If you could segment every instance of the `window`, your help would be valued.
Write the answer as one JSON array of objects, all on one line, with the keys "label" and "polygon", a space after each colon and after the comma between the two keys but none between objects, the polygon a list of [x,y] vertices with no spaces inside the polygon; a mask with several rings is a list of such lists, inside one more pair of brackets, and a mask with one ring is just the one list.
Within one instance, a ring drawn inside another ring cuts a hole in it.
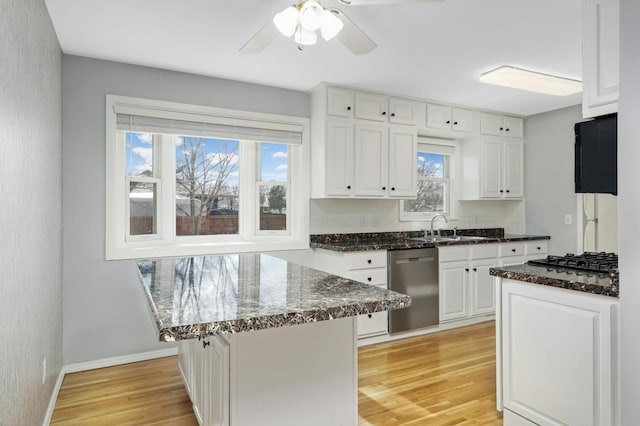
[{"label": "window", "polygon": [[107,259],[115,259],[304,248],[308,247],[308,168],[308,119],[218,109],[107,95],[107,179],[106,183]]},{"label": "window", "polygon": [[440,141],[424,138],[420,138],[418,145],[417,162],[417,196],[415,200],[403,200],[400,204],[400,220],[412,220],[429,219],[436,214],[452,215],[452,165],[456,147],[452,145],[442,145]]}]

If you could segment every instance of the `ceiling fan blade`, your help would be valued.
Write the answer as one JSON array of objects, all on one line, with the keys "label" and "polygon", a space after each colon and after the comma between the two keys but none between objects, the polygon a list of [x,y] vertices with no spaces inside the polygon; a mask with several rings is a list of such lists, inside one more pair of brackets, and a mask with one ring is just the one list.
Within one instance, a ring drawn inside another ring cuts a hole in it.
[{"label": "ceiling fan blade", "polygon": [[446,0],[337,0],[341,3],[347,5],[365,5],[388,4],[392,4],[413,3],[424,3],[441,2]]},{"label": "ceiling fan blade", "polygon": [[330,9],[330,11],[336,15],[343,23],[344,25],[340,32],[334,37],[337,39],[356,55],[367,54],[377,47],[377,44],[366,35],[348,16],[338,9]]},{"label": "ceiling fan blade", "polygon": [[264,48],[276,39],[280,33],[271,19],[238,50],[242,53],[253,54],[261,52]]}]

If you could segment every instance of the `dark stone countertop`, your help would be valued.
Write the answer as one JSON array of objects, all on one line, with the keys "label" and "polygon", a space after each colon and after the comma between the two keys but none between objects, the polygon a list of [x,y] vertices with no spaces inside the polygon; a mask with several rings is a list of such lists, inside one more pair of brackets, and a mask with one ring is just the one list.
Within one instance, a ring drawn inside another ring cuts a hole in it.
[{"label": "dark stone countertop", "polygon": [[412,299],[407,295],[346,279],[292,263],[266,254],[247,253],[212,256],[178,257],[135,261],[152,316],[156,323],[160,341],[170,341],[309,323],[408,307]]},{"label": "dark stone countertop", "polygon": [[619,276],[617,271],[610,274],[604,273],[591,273],[563,268],[553,268],[523,264],[514,266],[494,267],[490,269],[490,275],[502,278],[514,280],[577,291],[606,296],[619,297]]},{"label": "dark stone countertop", "polygon": [[[502,228],[460,230],[457,235],[464,236],[480,236],[486,238],[481,240],[470,240],[427,242],[411,239],[425,236],[423,231],[371,233],[335,234],[319,234],[310,236],[310,247],[341,252],[349,252],[383,250],[391,250],[421,248],[427,248],[445,246],[496,243],[541,240],[549,240],[549,236],[510,234],[505,234]],[[444,230],[442,236],[452,236],[452,231]]]}]

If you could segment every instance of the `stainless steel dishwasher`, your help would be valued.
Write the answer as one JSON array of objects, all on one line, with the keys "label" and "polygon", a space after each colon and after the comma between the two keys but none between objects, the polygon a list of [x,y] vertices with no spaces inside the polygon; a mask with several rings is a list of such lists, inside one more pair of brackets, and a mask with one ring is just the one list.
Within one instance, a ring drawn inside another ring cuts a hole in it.
[{"label": "stainless steel dishwasher", "polygon": [[389,333],[411,330],[437,324],[439,320],[438,260],[438,253],[437,248],[421,249],[394,250],[388,252],[389,268],[388,276],[390,289],[411,296],[412,300],[411,306],[407,308],[389,311]]}]

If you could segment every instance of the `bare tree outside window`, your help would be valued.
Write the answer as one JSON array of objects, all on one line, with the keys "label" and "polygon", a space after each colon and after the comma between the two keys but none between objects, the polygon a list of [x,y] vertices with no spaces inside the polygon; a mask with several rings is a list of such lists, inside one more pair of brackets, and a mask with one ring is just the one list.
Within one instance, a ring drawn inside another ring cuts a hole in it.
[{"label": "bare tree outside window", "polygon": [[447,162],[444,155],[419,152],[418,155],[417,174],[418,178],[417,187],[417,198],[414,200],[404,200],[404,212],[445,212],[447,207],[446,204],[446,195],[448,179],[446,167]]},{"label": "bare tree outside window", "polygon": [[[238,141],[211,139],[195,137],[179,137],[176,142],[176,235],[185,235],[238,234],[238,184],[237,180],[238,168]],[[180,226],[181,217],[186,218],[187,226]],[[225,216],[234,216],[229,221]]]}]

